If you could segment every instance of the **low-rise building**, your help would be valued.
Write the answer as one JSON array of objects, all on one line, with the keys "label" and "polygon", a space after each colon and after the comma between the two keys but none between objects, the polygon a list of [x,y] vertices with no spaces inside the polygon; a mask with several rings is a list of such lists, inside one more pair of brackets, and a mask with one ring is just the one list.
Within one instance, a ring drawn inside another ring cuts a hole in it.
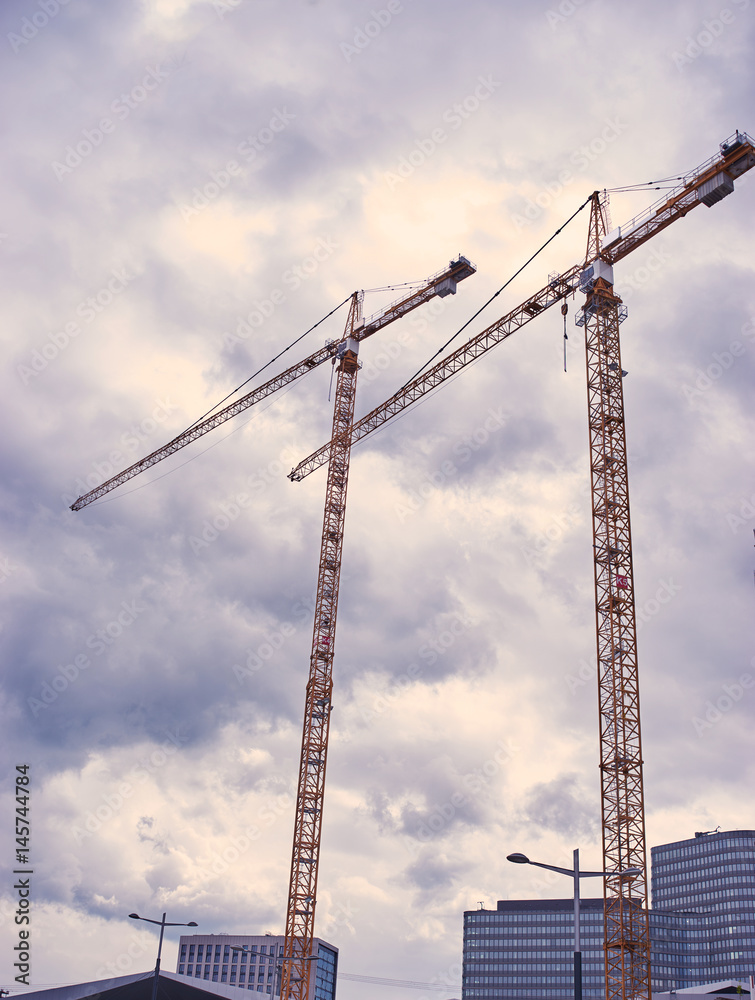
[{"label": "low-rise building", "polygon": [[[176,970],[178,974],[197,980],[215,982],[260,993],[279,995],[283,960],[284,935],[195,934],[180,936]],[[317,1000],[335,1000],[338,953],[337,947],[318,938],[313,939],[313,958],[308,961],[310,969],[310,986],[309,995]]]}]

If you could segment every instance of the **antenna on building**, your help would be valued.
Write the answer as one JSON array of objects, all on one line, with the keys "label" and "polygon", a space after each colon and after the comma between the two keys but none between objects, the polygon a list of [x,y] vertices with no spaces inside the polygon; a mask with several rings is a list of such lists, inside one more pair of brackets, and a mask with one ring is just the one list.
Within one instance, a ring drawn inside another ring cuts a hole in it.
[{"label": "antenna on building", "polygon": [[478,905],[480,910],[484,909],[484,901],[478,901]]}]

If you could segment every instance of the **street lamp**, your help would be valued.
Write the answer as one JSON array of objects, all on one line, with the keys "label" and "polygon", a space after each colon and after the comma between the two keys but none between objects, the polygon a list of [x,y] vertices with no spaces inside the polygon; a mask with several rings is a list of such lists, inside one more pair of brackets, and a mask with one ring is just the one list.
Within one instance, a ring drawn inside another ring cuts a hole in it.
[{"label": "street lamp", "polygon": [[195,927],[199,925],[193,921],[186,923],[182,923],[166,922],[166,913],[163,913],[161,922],[140,916],[136,913],[131,913],[128,918],[146,921],[160,926],[160,934],[157,958],[155,968],[152,995],[152,1000],[157,1000],[157,996],[159,976],[161,951],[165,926],[182,926]]},{"label": "street lamp", "polygon": [[[275,974],[273,986],[273,996],[277,994],[280,995],[280,984],[282,969],[282,962],[297,961],[301,960],[297,956],[285,957],[281,957],[276,958]],[[247,946],[230,946],[230,950],[236,952],[240,952],[244,955],[256,955],[256,952],[250,952]],[[317,954],[304,957],[303,961],[316,961],[320,958]],[[290,981],[301,981],[297,979]]]},{"label": "street lamp", "polygon": [[575,849],[573,853],[573,870],[532,861],[522,853],[515,853],[507,856],[508,861],[519,864],[528,864],[564,874],[573,878],[574,884],[574,992],[575,1000],[582,1000],[582,960],[580,940],[580,898],[579,879],[585,877],[603,877],[608,875],[633,876],[642,873],[643,869],[638,867],[632,867],[615,872],[581,872],[579,868],[579,850]]}]

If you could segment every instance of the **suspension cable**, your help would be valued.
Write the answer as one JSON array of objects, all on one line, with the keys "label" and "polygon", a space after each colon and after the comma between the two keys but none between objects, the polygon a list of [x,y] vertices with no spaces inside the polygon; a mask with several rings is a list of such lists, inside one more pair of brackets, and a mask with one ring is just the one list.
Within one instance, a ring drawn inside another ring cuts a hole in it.
[{"label": "suspension cable", "polygon": [[186,430],[189,430],[203,420],[239,391],[305,337],[341,308],[347,302],[353,297],[350,294],[346,299],[301,335],[253,374],[225,397],[204,414],[195,420]]},{"label": "suspension cable", "polygon": [[554,234],[511,276],[467,321],[450,339],[438,349],[435,353],[415,374],[410,377],[398,391],[402,390],[428,367],[466,328],[494,299],[498,297],[501,293],[566,227],[592,200],[591,194]]}]

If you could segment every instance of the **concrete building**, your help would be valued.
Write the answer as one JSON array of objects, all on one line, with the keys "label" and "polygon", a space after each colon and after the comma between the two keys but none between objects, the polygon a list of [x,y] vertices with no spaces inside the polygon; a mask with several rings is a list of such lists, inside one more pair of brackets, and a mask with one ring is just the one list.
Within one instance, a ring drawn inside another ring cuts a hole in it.
[{"label": "concrete building", "polygon": [[[651,980],[653,992],[677,991],[728,980],[748,981],[750,973],[755,970],[755,831],[735,831],[727,833],[698,834],[692,839],[652,848],[651,910],[649,914],[651,946]],[[559,1000],[573,997],[573,899],[559,900],[499,900],[496,910],[467,911],[464,915],[464,940],[462,1000],[518,1000],[529,997]],[[582,899],[583,989],[585,1000],[604,996],[603,899]]]},{"label": "concrete building", "polygon": [[[218,934],[214,935],[181,935],[178,949],[177,974],[197,980],[225,984],[229,986],[271,995],[279,995],[284,939],[283,935],[243,935]],[[310,997],[314,996],[316,1000],[335,1000],[338,952],[336,947],[316,937],[313,942],[313,953],[318,959],[310,961]],[[245,952],[232,950],[245,948]]]}]

